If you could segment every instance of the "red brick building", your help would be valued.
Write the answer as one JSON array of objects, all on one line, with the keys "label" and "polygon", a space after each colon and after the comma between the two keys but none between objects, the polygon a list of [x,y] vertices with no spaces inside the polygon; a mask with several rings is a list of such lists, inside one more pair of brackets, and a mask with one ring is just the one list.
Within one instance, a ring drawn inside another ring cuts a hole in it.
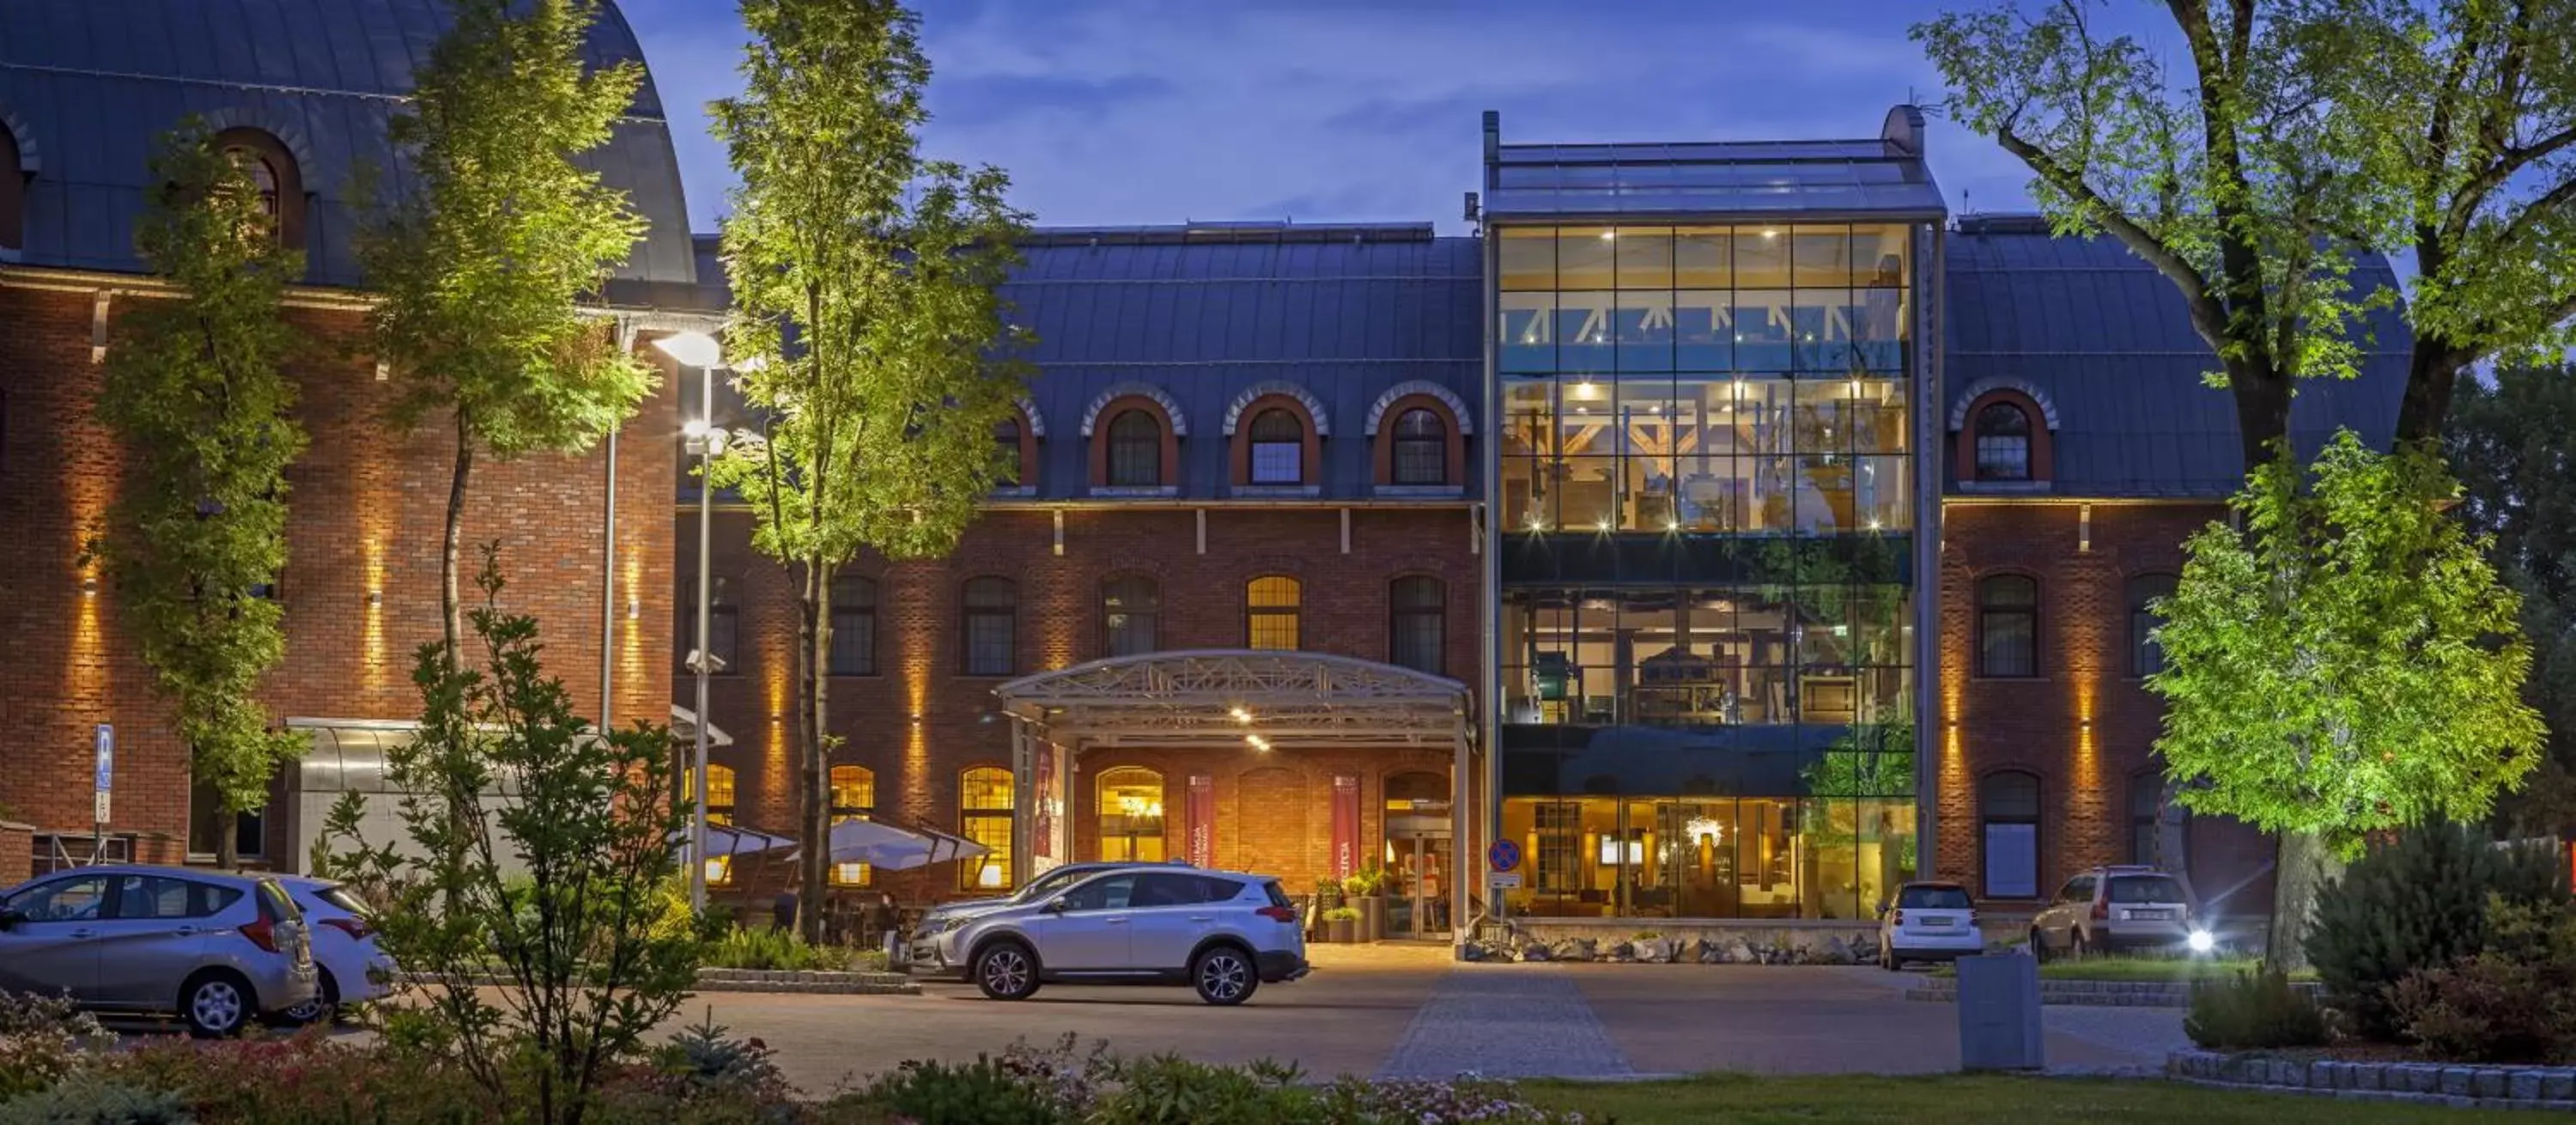
[{"label": "red brick building", "polygon": [[[130,231],[150,185],[144,160],[154,139],[192,113],[206,120],[272,192],[283,233],[307,254],[308,272],[290,296],[290,321],[314,346],[290,366],[311,448],[290,472],[289,561],[279,581],[288,648],[262,693],[272,714],[330,749],[307,768],[346,766],[332,732],[399,728],[419,712],[410,672],[415,647],[438,636],[440,540],[452,445],[439,426],[400,434],[381,421],[393,389],[367,350],[364,289],[351,250],[355,162],[393,163],[382,129],[391,105],[443,22],[439,7],[405,0],[362,0],[316,7],[229,0],[230,25],[282,34],[293,41],[207,39],[186,59],[167,57],[170,29],[121,25],[116,6],[15,5],[0,13],[0,484],[0,524],[19,551],[0,578],[0,623],[19,654],[0,679],[0,811],[30,835],[0,842],[0,878],[93,851],[93,728],[113,723],[116,744],[110,852],[173,862],[214,850],[211,803],[191,791],[187,756],[125,631],[118,592],[82,556],[117,493],[126,460],[94,416],[104,357],[119,344],[122,317],[164,293],[133,256]],[[615,436],[584,456],[540,456],[477,468],[463,532],[468,542],[499,541],[511,607],[540,616],[551,666],[594,717],[668,719],[671,562],[668,521],[677,416],[666,388]],[[656,307],[693,304],[695,272],[668,134],[650,81],[599,166],[653,225],[603,299],[633,341],[710,318]],[[292,867],[302,860],[295,810],[306,770],[289,770],[268,817],[245,817],[243,850],[252,861]],[[632,36],[611,6],[594,43],[603,59],[641,58]],[[393,49],[380,57],[333,51],[353,42]]]}]

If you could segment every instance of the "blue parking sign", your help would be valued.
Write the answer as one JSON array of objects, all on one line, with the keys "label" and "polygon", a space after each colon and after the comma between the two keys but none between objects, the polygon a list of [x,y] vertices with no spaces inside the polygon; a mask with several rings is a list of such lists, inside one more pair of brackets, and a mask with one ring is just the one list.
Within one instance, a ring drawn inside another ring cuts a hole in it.
[{"label": "blue parking sign", "polygon": [[1518,844],[1508,839],[1498,839],[1490,845],[1487,854],[1488,862],[1495,872],[1511,872],[1521,865],[1522,851]]}]

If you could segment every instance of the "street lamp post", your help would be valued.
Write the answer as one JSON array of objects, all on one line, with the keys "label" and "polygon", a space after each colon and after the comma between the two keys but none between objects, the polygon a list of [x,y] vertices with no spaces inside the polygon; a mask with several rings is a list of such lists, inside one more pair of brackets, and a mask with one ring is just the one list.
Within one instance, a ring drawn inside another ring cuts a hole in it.
[{"label": "street lamp post", "polygon": [[681,364],[699,368],[701,375],[701,416],[684,423],[687,453],[699,459],[700,485],[695,646],[687,659],[695,678],[690,822],[686,854],[691,908],[702,914],[707,903],[708,825],[706,814],[708,776],[709,678],[719,660],[711,651],[711,521],[713,488],[709,474],[713,457],[721,452],[726,432],[712,424],[714,375],[722,360],[721,351],[713,339],[699,333],[682,333],[656,341],[656,345]]}]

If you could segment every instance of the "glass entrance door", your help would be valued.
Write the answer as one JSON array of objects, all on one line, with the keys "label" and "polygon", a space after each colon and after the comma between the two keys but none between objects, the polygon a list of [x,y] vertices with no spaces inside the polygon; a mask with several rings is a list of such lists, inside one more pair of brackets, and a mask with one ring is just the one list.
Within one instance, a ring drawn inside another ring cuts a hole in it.
[{"label": "glass entrance door", "polygon": [[1413,939],[1445,938],[1450,934],[1451,880],[1456,877],[1451,836],[1446,831],[1411,834],[1389,840],[1397,861],[1391,871],[1386,937]]}]

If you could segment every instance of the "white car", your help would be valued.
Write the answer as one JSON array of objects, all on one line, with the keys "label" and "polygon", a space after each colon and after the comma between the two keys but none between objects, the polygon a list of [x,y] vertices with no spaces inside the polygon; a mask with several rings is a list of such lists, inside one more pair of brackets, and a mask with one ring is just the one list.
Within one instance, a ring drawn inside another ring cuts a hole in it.
[{"label": "white car", "polygon": [[1881,967],[1891,971],[1901,970],[1908,961],[1953,960],[1982,953],[1985,945],[1971,895],[1957,883],[1923,881],[1902,884],[1893,900],[1883,911],[1879,942]]},{"label": "white car", "polygon": [[1095,874],[1050,897],[977,915],[937,936],[925,972],[973,981],[989,999],[1022,1000],[1047,983],[1189,985],[1209,1005],[1236,1005],[1248,999],[1261,984],[1295,981],[1309,972],[1299,914],[1274,878],[1250,874],[1152,867],[1121,869]]},{"label": "white car", "polygon": [[283,1013],[288,1020],[304,1024],[336,1016],[344,1006],[364,1002],[387,991],[384,981],[396,971],[395,963],[380,950],[371,921],[373,909],[350,887],[334,881],[298,876],[277,876],[309,923],[313,956],[320,972],[314,998]]},{"label": "white car", "polygon": [[938,962],[939,937],[962,926],[973,917],[1014,906],[1041,903],[1082,880],[1106,871],[1145,867],[1191,867],[1182,861],[1096,861],[1061,865],[1044,871],[1012,895],[951,901],[930,908],[917,923],[905,946],[908,966],[926,969],[936,976],[946,968]]}]

